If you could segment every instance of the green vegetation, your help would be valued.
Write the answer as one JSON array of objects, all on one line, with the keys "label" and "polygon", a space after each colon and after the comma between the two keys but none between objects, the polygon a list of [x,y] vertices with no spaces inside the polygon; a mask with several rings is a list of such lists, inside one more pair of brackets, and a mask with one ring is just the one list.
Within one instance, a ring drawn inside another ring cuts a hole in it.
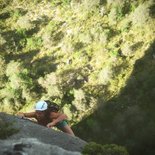
[{"label": "green vegetation", "polygon": [[155,125],[154,108],[154,92],[155,87],[154,83],[155,73],[154,69],[155,55],[154,51],[155,47],[155,18],[154,0],[119,0],[115,1],[107,0],[48,0],[44,1],[38,0],[33,1],[13,0],[0,0],[0,75],[0,99],[1,103],[0,110],[11,113],[15,113],[20,110],[23,111],[29,111],[37,100],[45,99],[53,100],[59,104],[64,112],[67,113],[75,131],[76,135],[88,141],[93,141],[103,144],[116,144],[125,146],[131,155],[144,155],[146,154],[153,155],[155,151],[153,147],[155,137],[154,130]]},{"label": "green vegetation", "polygon": [[18,132],[18,130],[13,127],[13,123],[4,122],[6,121],[2,118],[0,118],[0,139],[5,139],[14,134]]},{"label": "green vegetation", "polygon": [[127,151],[124,147],[113,144],[109,144],[105,145],[98,144],[94,142],[92,142],[88,143],[84,148],[82,152],[83,154],[84,155],[95,155],[93,154],[100,155],[129,155]]}]

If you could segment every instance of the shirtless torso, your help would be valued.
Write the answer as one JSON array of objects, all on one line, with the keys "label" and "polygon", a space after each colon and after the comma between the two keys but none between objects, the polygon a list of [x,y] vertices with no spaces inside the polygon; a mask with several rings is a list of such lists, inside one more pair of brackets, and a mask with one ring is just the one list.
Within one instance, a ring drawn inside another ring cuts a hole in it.
[{"label": "shirtless torso", "polygon": [[72,130],[68,125],[66,121],[63,121],[67,119],[67,116],[64,114],[57,112],[49,112],[49,113],[46,111],[34,111],[36,112],[24,113],[20,113],[17,115],[23,116],[29,118],[34,118],[36,119],[38,124],[45,126],[49,128],[51,128],[55,126],[62,131],[69,134],[74,136],[74,134]]}]

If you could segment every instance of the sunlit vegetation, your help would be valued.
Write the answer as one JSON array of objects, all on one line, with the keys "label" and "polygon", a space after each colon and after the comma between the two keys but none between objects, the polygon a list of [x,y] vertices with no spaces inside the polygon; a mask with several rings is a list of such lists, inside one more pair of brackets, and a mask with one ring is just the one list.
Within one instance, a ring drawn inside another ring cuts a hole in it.
[{"label": "sunlit vegetation", "polygon": [[1,103],[0,110],[10,113],[15,113],[20,110],[25,111],[32,110],[34,104],[37,100],[44,99],[48,99],[53,100],[59,104],[64,112],[69,116],[70,122],[78,136],[88,141],[95,141],[103,144],[114,143],[125,146],[132,155],[154,154],[155,150],[152,147],[155,135],[153,130],[155,126],[154,113],[154,104],[155,52],[154,53],[155,45],[155,9],[155,5],[153,0],[139,0],[135,1],[131,0],[115,0],[48,0],[44,1],[40,0],[31,1],[17,0],[0,0],[0,64],[0,99]]}]

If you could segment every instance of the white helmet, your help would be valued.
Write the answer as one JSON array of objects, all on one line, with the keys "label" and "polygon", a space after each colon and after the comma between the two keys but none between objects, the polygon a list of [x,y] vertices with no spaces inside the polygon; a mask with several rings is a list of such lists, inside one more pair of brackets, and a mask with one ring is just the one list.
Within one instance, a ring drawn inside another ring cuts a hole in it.
[{"label": "white helmet", "polygon": [[35,110],[42,111],[47,110],[48,106],[48,104],[44,101],[38,101],[35,106]]}]

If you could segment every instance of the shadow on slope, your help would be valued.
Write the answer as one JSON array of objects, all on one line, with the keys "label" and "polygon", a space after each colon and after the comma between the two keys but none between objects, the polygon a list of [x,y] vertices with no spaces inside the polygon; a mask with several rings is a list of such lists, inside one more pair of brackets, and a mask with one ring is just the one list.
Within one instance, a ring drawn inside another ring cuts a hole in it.
[{"label": "shadow on slope", "polygon": [[99,143],[105,144],[110,143],[114,143],[126,146],[130,154],[135,155],[147,155],[145,154],[154,155],[155,153],[155,129],[154,131],[155,125],[155,103],[154,105],[155,97],[155,57],[154,59],[155,51],[155,41],[146,52],[145,56],[136,62],[134,68],[133,72],[127,82],[125,88],[123,88],[119,95],[98,107],[98,109],[91,115],[73,127],[75,134],[88,141],[95,141]]}]

